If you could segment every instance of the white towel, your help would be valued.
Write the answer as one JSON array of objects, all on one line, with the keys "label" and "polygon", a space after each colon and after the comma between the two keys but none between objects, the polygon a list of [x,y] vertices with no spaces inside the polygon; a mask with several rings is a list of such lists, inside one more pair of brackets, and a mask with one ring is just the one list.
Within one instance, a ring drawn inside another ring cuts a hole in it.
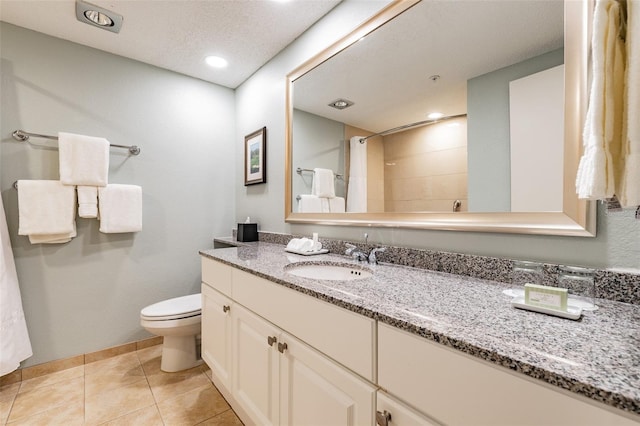
[{"label": "white towel", "polygon": [[314,195],[306,194],[301,194],[298,203],[298,213],[318,213],[322,212],[322,199]]},{"label": "white towel", "polygon": [[59,161],[60,181],[66,185],[73,185],[106,186],[108,182],[109,156],[109,142],[103,138],[80,135],[60,132],[58,136],[59,142]]},{"label": "white towel", "polygon": [[312,194],[316,196],[326,198],[331,198],[335,197],[335,192],[334,175],[333,171],[329,169],[319,168],[314,168],[314,171],[312,185]]},{"label": "white towel", "polygon": [[27,235],[31,236],[56,234],[55,240],[69,239],[75,236],[75,187],[64,185],[59,181],[45,180],[18,180],[19,235]]},{"label": "white towel", "polygon": [[99,207],[100,217],[100,232],[110,233],[139,232],[142,228],[142,190],[140,186],[132,185],[110,184],[105,187],[98,188]]},{"label": "white towel", "polygon": [[595,7],[592,43],[592,83],[586,120],[583,135],[584,152],[580,162],[576,179],[576,191],[579,197],[585,199],[603,199],[612,197],[619,183],[621,163],[620,150],[622,126],[622,103],[623,99],[621,82],[624,74],[624,55],[622,42],[619,37],[620,19],[620,10],[618,2],[614,0],[598,0]]},{"label": "white towel", "polygon": [[32,349],[24,314],[17,274],[1,196],[0,199],[0,330],[0,376],[4,376],[20,367],[20,362],[32,356]]},{"label": "white towel", "polygon": [[76,229],[75,222],[74,223],[73,231],[69,233],[57,234],[33,234],[29,235],[29,240],[31,244],[56,244],[69,242],[73,238],[77,235]]},{"label": "white towel", "polygon": [[350,164],[348,188],[346,207],[346,212],[367,212],[367,152],[366,143],[360,143],[361,136],[355,136],[350,139]]},{"label": "white towel", "polygon": [[625,158],[625,165],[619,197],[620,204],[624,207],[640,205],[640,82],[640,0],[629,0],[627,4],[627,22],[626,43],[627,63],[625,92],[625,112],[626,130],[623,140],[623,154]]},{"label": "white towel", "polygon": [[328,212],[333,213],[345,213],[345,199],[342,197],[336,197],[327,199],[328,201]]},{"label": "white towel", "polygon": [[98,218],[98,187],[94,186],[77,186],[78,204],[78,215],[82,218]]}]

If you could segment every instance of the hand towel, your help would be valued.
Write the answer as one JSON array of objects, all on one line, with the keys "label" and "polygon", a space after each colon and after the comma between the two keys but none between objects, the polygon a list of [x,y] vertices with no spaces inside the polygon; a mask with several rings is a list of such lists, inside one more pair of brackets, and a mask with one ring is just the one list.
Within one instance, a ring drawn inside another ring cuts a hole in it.
[{"label": "hand towel", "polygon": [[140,186],[134,185],[110,184],[106,186],[98,188],[100,223],[99,231],[105,233],[114,233],[137,232],[142,229],[142,190]]},{"label": "hand towel", "polygon": [[75,187],[64,185],[59,181],[45,180],[19,180],[18,187],[19,227],[18,234],[31,236],[57,234],[65,235],[70,238],[75,232]]},{"label": "hand towel", "polygon": [[355,136],[350,139],[350,165],[346,206],[346,212],[367,212],[367,152],[366,143],[360,143],[361,136]]},{"label": "hand towel", "polygon": [[640,1],[627,1],[627,21],[626,44],[627,63],[625,93],[625,114],[626,130],[623,140],[623,152],[625,164],[619,200],[623,207],[640,206],[640,85]]},{"label": "hand towel", "polygon": [[328,169],[318,168],[314,168],[314,171],[312,185],[312,194],[320,197],[327,198],[331,198],[335,197],[335,192],[334,175],[332,170]]},{"label": "hand towel", "polygon": [[69,233],[57,234],[35,234],[29,235],[29,240],[31,244],[57,244],[69,242],[73,238],[77,235],[76,229],[75,222],[74,223],[73,231]]},{"label": "hand towel", "polygon": [[622,104],[623,99],[621,82],[624,74],[624,56],[621,39],[619,38],[620,24],[620,4],[614,0],[597,0],[595,8],[592,41],[592,83],[586,120],[583,135],[584,152],[580,162],[576,179],[576,192],[580,198],[598,200],[612,197],[619,184],[615,179],[620,177],[621,160]]},{"label": "hand towel", "polygon": [[330,213],[345,213],[345,199],[342,197],[336,197],[327,199],[328,201],[328,209]]},{"label": "hand towel", "polygon": [[78,215],[82,218],[97,218],[98,214],[98,191],[96,186],[77,186],[78,204]]},{"label": "hand towel", "polygon": [[97,186],[102,187],[107,185],[108,181],[109,157],[109,142],[103,138],[80,135],[60,132],[58,136],[59,144],[59,161],[60,181],[66,185],[80,185]]},{"label": "hand towel", "polygon": [[314,195],[306,194],[301,194],[298,203],[298,213],[317,213],[322,212],[322,207],[321,198]]},{"label": "hand towel", "polygon": [[2,200],[0,196],[0,376],[4,376],[20,367],[20,362],[32,356],[32,349],[24,314],[19,284]]}]

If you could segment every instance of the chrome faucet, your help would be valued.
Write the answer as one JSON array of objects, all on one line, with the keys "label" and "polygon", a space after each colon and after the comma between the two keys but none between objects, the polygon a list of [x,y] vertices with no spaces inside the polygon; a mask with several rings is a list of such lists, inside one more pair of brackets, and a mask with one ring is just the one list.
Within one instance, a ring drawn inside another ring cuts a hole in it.
[{"label": "chrome faucet", "polygon": [[384,247],[379,247],[372,249],[368,255],[363,251],[354,245],[349,243],[345,243],[346,248],[345,254],[353,257],[357,261],[368,261],[369,264],[377,264],[378,262],[376,255],[376,253],[384,252],[387,249]]},{"label": "chrome faucet", "polygon": [[368,257],[368,260],[369,264],[377,264],[378,262],[376,255],[376,253],[381,253],[385,251],[387,249],[384,247],[379,247],[377,248],[373,248],[370,253]]}]

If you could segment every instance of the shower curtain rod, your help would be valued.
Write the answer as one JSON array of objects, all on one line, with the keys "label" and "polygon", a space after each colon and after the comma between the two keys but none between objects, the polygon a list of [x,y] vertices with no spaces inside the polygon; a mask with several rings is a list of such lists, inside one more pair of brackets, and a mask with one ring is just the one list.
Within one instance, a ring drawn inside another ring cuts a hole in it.
[{"label": "shower curtain rod", "polygon": [[393,128],[361,138],[359,141],[362,145],[367,139],[388,134],[407,129],[420,126],[434,124],[439,122],[457,118],[466,117],[468,114],[460,114],[456,115],[442,117],[435,119],[431,119],[412,123],[400,126]]},{"label": "shower curtain rod", "polygon": [[[28,142],[30,137],[34,137],[47,139],[54,140],[58,140],[58,137],[55,136],[45,135],[28,132],[21,130],[15,130],[12,134],[13,138],[21,142]],[[139,147],[135,145],[129,146],[114,144],[110,144],[111,147],[123,148],[128,149],[130,154],[134,155],[138,155],[141,151]]]}]

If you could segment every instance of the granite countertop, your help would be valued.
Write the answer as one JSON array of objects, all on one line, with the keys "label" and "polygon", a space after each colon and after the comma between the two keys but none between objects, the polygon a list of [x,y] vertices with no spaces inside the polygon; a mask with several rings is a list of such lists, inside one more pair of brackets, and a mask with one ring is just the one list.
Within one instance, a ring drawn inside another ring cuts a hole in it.
[{"label": "granite countertop", "polygon": [[580,320],[574,321],[513,308],[510,304],[511,298],[502,292],[513,285],[499,282],[389,264],[371,265],[359,263],[374,271],[373,277],[351,281],[329,281],[301,278],[284,272],[286,264],[301,262],[325,262],[358,263],[348,257],[332,254],[305,256],[285,252],[283,245],[260,242],[253,242],[229,248],[202,250],[200,254],[280,284],[485,360],[640,416],[640,306],[598,299],[598,311],[584,312]]}]

